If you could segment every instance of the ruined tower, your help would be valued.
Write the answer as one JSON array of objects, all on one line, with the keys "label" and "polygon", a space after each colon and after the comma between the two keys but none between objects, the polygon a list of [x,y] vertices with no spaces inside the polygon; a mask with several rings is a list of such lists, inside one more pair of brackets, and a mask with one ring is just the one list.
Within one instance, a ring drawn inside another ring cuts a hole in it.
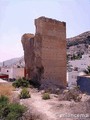
[{"label": "ruined tower", "polygon": [[[28,78],[34,79],[32,78],[39,80],[41,84],[41,86],[46,87],[62,86],[65,87],[66,85],[66,24],[65,22],[61,22],[56,20],[44,17],[39,17],[41,18],[35,19],[36,32],[35,35],[28,34],[24,34],[22,37],[22,41],[24,52],[25,63],[28,76]],[[26,36],[28,37],[25,37]]]}]

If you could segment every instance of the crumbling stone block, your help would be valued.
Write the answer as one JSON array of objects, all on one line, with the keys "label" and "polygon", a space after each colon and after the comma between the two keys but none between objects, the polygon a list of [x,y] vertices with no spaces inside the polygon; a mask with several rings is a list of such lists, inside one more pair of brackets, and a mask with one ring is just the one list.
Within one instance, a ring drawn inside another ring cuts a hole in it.
[{"label": "crumbling stone block", "polygon": [[22,41],[24,52],[25,63],[28,79],[32,79],[37,80],[41,83],[41,87],[44,88],[50,87],[52,88],[56,86],[56,88],[61,86],[66,87],[67,83],[66,82],[66,24],[65,22],[61,22],[56,20],[44,17],[39,17],[41,18],[35,19],[36,32],[35,35],[31,34],[24,34],[22,37]]}]

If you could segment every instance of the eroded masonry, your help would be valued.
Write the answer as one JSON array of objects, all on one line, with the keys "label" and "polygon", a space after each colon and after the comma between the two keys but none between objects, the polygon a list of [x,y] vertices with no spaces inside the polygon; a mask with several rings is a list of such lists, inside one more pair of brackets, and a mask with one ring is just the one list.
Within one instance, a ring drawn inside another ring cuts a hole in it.
[{"label": "eroded masonry", "polygon": [[54,86],[58,87],[61,86],[65,87],[66,85],[66,24],[65,22],[61,22],[56,20],[44,17],[39,17],[41,18],[35,19],[36,32],[35,35],[31,34],[24,34],[22,37],[22,42],[24,51],[24,55],[26,71],[28,79],[36,80],[41,83],[41,86],[44,87],[50,87]]}]

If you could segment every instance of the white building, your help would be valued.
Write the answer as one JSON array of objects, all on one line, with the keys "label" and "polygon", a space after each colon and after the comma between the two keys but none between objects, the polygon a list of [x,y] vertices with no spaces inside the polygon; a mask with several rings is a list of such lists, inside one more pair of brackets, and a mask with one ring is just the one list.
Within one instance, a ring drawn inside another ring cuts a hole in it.
[{"label": "white building", "polygon": [[3,74],[9,75],[10,71],[11,68],[9,67],[1,67],[1,71],[0,72]]},{"label": "white building", "polygon": [[73,70],[77,68],[79,70],[77,71],[82,71],[86,69],[87,69],[88,66],[90,66],[90,55],[88,54],[86,55],[82,55],[82,58],[79,60],[75,60],[69,61],[69,64],[72,66]]},{"label": "white building", "polygon": [[78,74],[78,71],[73,71],[71,72],[67,72],[67,78],[68,86],[71,87],[69,86],[74,86],[78,83],[76,83]]},{"label": "white building", "polygon": [[12,68],[8,67],[1,67],[1,72],[2,74],[6,74],[10,77],[9,78],[13,79],[13,78],[17,79],[21,77],[25,77],[25,68],[21,68],[11,67]]},{"label": "white building", "polygon": [[79,60],[75,60],[69,61],[69,67],[70,65],[72,69],[70,70],[72,71],[68,70],[67,75],[67,79],[68,85],[69,87],[72,86],[70,87],[77,85],[77,81],[76,83],[77,79],[77,76],[81,76],[86,74],[82,71],[86,69],[87,69],[88,66],[90,66],[90,56],[88,53],[87,55],[83,55],[81,59]]},{"label": "white building", "polygon": [[67,78],[68,86],[71,87],[77,86],[77,76],[82,76],[86,74],[84,72],[74,71],[70,71],[72,72],[67,72]]}]

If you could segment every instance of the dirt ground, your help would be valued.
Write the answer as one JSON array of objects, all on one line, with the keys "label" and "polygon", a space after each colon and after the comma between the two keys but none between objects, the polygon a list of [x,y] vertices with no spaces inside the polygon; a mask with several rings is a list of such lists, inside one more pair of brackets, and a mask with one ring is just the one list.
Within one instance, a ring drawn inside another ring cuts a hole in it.
[{"label": "dirt ground", "polygon": [[[82,100],[80,102],[68,101],[60,101],[58,97],[58,95],[54,94],[50,94],[51,98],[52,99],[44,100],[42,98],[42,91],[38,91],[37,89],[29,89],[31,96],[31,98],[26,99],[22,99],[20,100],[20,104],[22,104],[26,106],[27,106],[28,110],[27,118],[26,119],[24,118],[23,120],[90,120],[90,103],[88,102],[86,102],[86,97],[87,99],[89,98],[90,100],[90,96],[88,97],[84,95],[82,96]],[[18,91],[14,91],[14,93],[19,94],[20,90],[16,90]],[[30,118],[30,114],[32,114],[32,119]]]}]

